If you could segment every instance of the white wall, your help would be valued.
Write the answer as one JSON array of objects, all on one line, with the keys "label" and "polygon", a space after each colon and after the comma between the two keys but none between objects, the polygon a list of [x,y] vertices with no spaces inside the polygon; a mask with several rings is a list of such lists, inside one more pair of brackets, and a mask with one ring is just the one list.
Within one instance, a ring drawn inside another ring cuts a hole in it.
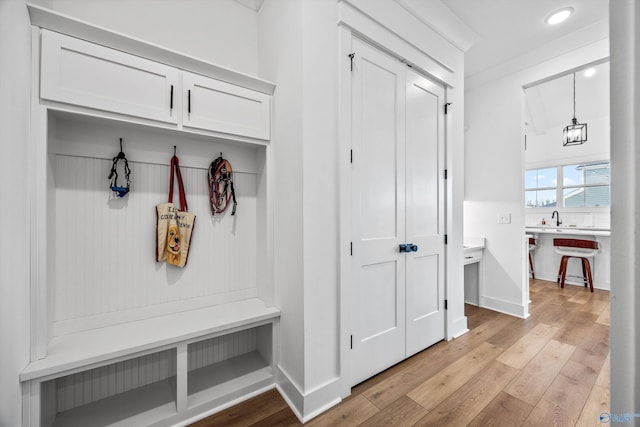
[{"label": "white wall", "polygon": [[[524,235],[525,217],[523,184],[524,166],[524,99],[522,86],[608,56],[608,40],[581,40],[582,44],[569,52],[532,67],[467,90],[465,100],[465,124],[468,130],[465,135],[465,210],[464,220],[465,236],[481,236],[487,238],[484,260],[485,305],[490,308],[508,312],[515,315],[526,316],[528,312],[527,280]],[[497,216],[501,213],[511,213],[511,224],[497,224]]]},{"label": "white wall", "polygon": [[612,184],[612,224],[611,237],[612,247],[611,270],[611,335],[610,339],[611,357],[611,413],[635,413],[640,407],[640,393],[638,379],[638,366],[640,318],[640,295],[638,291],[640,256],[637,250],[640,246],[638,208],[639,202],[638,191],[640,156],[638,145],[640,136],[640,77],[637,69],[640,56],[640,45],[636,42],[640,37],[640,3],[636,0],[617,0],[610,3],[611,53],[611,140],[616,142],[611,146]]},{"label": "white wall", "polygon": [[276,89],[274,94],[272,140],[274,163],[274,260],[275,305],[281,310],[279,362],[278,368],[285,377],[279,379],[284,394],[291,399],[290,403],[301,412],[303,404],[302,399],[305,385],[304,372],[304,311],[303,218],[302,145],[303,141],[302,116],[302,4],[297,2],[266,1],[259,12],[259,76],[275,83]]},{"label": "white wall", "polygon": [[21,389],[18,376],[29,360],[29,269],[30,265],[29,194],[28,158],[30,77],[30,49],[31,38],[28,14],[24,0],[0,0],[0,91],[3,95],[0,99],[0,149],[4,160],[0,172],[0,198],[3,207],[0,211],[0,220],[4,226],[0,262],[0,426],[21,426]]},{"label": "white wall", "polygon": [[251,75],[257,75],[257,51],[258,47],[257,32],[257,13],[250,9],[232,0],[205,1],[201,0],[167,0],[163,1],[151,0],[36,0],[35,2],[59,12],[91,23],[207,61]]},{"label": "white wall", "polygon": [[337,384],[338,372],[338,300],[337,296],[338,244],[337,139],[336,135],[337,117],[337,3],[332,1],[293,2],[273,1],[264,3],[259,13],[259,57],[260,77],[276,82],[273,137],[272,141],[275,160],[275,229],[274,272],[276,304],[281,310],[280,363],[280,386],[300,418],[307,418],[326,405],[339,399]]},{"label": "white wall", "polygon": [[339,376],[338,355],[338,336],[339,326],[338,305],[338,205],[339,188],[338,175],[337,116],[338,108],[337,70],[338,64],[338,33],[336,25],[338,14],[336,1],[303,1],[303,53],[302,57],[303,93],[303,157],[302,161],[303,179],[305,314],[305,384],[308,391],[318,390]]}]

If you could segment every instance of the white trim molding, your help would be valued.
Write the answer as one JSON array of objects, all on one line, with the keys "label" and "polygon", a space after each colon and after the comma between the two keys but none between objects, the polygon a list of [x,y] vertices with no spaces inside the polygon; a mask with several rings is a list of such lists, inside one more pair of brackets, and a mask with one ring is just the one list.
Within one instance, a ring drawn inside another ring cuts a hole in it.
[{"label": "white trim molding", "polygon": [[394,0],[401,6],[415,17],[457,48],[465,52],[473,46],[481,38],[444,4],[439,0]]},{"label": "white trim molding", "polygon": [[511,302],[485,296],[480,296],[480,307],[486,308],[492,310],[511,315],[517,317],[525,319],[529,317],[528,310],[524,305],[518,304]]},{"label": "white trim molding", "polygon": [[301,389],[291,378],[282,367],[278,364],[276,375],[277,381],[276,388],[282,396],[301,423],[305,423],[341,402],[340,391],[340,378],[335,378],[305,393]]}]

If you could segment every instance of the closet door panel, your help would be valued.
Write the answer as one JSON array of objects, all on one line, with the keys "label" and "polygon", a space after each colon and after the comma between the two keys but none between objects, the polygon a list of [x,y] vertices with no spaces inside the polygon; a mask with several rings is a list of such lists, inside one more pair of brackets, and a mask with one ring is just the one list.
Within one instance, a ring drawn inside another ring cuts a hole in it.
[{"label": "closet door panel", "polygon": [[407,220],[406,225],[407,241],[418,245],[418,250],[407,254],[406,262],[407,324],[406,352],[408,356],[444,339],[445,321],[444,298],[444,221],[445,193],[443,172],[444,168],[444,120],[442,108],[445,102],[443,87],[410,70],[407,70],[406,144]]},{"label": "closet door panel", "polygon": [[179,109],[175,108],[179,89],[179,70],[165,65],[91,43],[46,30],[42,30],[41,90],[40,95],[43,99],[169,123],[177,124]]},{"label": "closet door panel", "polygon": [[265,94],[206,77],[192,73],[184,72],[183,77],[184,90],[183,95],[183,126],[264,140],[270,140],[270,96]]},{"label": "closet door panel", "polygon": [[404,359],[405,351],[405,255],[399,252],[399,244],[404,242],[404,127],[397,124],[404,122],[405,93],[403,64],[354,38],[354,47],[357,54],[354,60],[352,79],[352,141],[354,160],[352,169],[353,203],[353,269],[354,273],[353,294],[353,322],[352,385],[357,383]]}]

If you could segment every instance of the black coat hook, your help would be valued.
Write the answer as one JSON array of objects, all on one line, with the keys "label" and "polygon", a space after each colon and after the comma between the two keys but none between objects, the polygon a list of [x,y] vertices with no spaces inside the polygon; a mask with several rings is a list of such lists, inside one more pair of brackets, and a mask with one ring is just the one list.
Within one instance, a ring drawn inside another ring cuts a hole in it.
[{"label": "black coat hook", "polygon": [[174,145],[173,149],[174,147],[174,154],[172,155],[176,156],[176,146]]},{"label": "black coat hook", "polygon": [[124,159],[125,157],[125,155],[123,151],[123,145],[122,138],[119,138],[120,146],[120,151],[116,157],[118,159]]}]

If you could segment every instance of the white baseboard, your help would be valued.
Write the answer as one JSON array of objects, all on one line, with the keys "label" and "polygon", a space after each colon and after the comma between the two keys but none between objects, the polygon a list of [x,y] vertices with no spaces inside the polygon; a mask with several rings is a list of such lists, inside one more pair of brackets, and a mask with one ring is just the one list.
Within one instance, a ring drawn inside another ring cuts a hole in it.
[{"label": "white baseboard", "polygon": [[276,387],[282,396],[301,423],[305,423],[332,407],[341,402],[340,391],[340,378],[335,378],[307,393],[303,393],[282,367],[278,365],[277,370],[277,382]]},{"label": "white baseboard", "polygon": [[481,296],[481,307],[504,313],[510,315],[521,318],[528,318],[528,311],[526,307],[522,305],[498,299],[485,296]]},{"label": "white baseboard", "polygon": [[297,418],[302,422],[304,410],[304,394],[297,385],[280,365],[277,365],[276,372],[276,387],[279,392]]},{"label": "white baseboard", "polygon": [[309,392],[305,395],[304,412],[304,416],[302,422],[305,423],[341,402],[340,391],[340,383],[339,378],[335,378]]},{"label": "white baseboard", "polygon": [[467,317],[463,316],[453,321],[451,327],[451,331],[448,331],[448,339],[456,338],[468,332]]},{"label": "white baseboard", "polygon": [[[610,291],[611,287],[609,282],[604,283],[600,281],[600,282],[594,280],[594,289],[597,289]],[[540,280],[544,280],[553,282],[557,282],[557,276],[553,275],[541,274],[543,275],[536,274],[536,279]],[[565,286],[566,284],[584,287],[584,282],[580,282],[568,279],[565,279]]]}]

